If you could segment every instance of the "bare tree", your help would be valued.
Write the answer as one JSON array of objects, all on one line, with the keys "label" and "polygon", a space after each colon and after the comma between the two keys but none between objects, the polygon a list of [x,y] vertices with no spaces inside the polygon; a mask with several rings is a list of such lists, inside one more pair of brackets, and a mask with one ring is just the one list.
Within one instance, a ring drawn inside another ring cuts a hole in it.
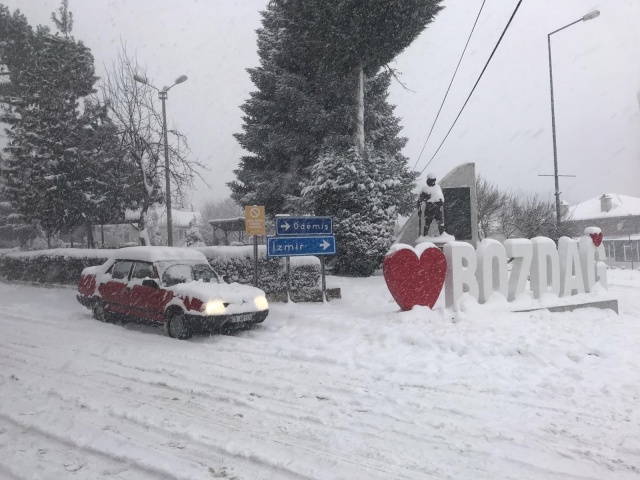
[{"label": "bare tree", "polygon": [[480,175],[479,174],[476,180],[477,204],[478,220],[479,228],[482,238],[487,238],[496,227],[496,222],[500,212],[505,206],[509,197],[508,193],[500,190],[497,186]]},{"label": "bare tree", "polygon": [[[132,193],[131,204],[139,210],[138,229],[140,233],[140,240],[143,245],[151,245],[147,229],[148,223],[148,210],[154,204],[164,203],[164,198],[161,185],[165,174],[165,164],[163,156],[163,126],[162,113],[155,91],[147,85],[134,81],[134,75],[146,78],[144,69],[140,67],[135,56],[131,56],[123,43],[118,58],[100,85],[100,92],[109,109],[109,113],[117,127],[122,150],[135,167],[135,184],[139,187]],[[193,182],[196,176],[200,177],[199,171],[205,167],[198,161],[187,157],[190,152],[186,137],[175,128],[168,128],[169,140],[170,176],[172,184],[172,195],[179,203],[184,199],[187,187],[193,187]]]},{"label": "bare tree", "polygon": [[545,236],[556,240],[562,236],[574,236],[576,232],[571,222],[564,221],[557,225],[555,203],[550,200],[545,200],[536,194],[523,197],[510,194],[503,208],[500,209],[497,215],[498,232],[506,238],[520,237],[525,238],[533,238],[537,236]]}]

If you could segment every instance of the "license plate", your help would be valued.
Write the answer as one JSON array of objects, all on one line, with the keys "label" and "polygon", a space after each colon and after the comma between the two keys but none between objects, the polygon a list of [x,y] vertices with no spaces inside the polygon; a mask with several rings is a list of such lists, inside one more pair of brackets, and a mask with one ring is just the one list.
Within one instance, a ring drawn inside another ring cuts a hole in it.
[{"label": "license plate", "polygon": [[235,315],[231,318],[230,322],[233,323],[242,323],[251,321],[253,317],[253,313],[248,313],[244,314]]}]

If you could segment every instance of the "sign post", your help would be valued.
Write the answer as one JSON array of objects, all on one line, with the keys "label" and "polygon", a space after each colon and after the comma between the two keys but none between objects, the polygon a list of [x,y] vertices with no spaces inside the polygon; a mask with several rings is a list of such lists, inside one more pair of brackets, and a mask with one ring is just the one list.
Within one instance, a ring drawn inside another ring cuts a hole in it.
[{"label": "sign post", "polygon": [[267,256],[272,257],[285,257],[287,272],[287,293],[289,297],[289,256],[320,256],[322,284],[322,299],[326,302],[325,255],[336,255],[336,244],[333,232],[333,222],[331,217],[303,217],[282,216],[276,218],[276,236],[267,236]]},{"label": "sign post", "polygon": [[266,235],[265,218],[265,206],[257,206],[245,206],[245,228],[247,236],[253,236],[254,252],[254,286],[258,288],[258,235]]}]

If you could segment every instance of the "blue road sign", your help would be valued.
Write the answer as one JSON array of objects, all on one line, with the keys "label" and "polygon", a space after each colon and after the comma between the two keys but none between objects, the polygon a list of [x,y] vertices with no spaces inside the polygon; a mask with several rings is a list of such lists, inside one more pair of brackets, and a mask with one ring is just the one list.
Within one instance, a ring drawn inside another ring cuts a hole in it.
[{"label": "blue road sign", "polygon": [[335,237],[332,235],[324,236],[267,236],[267,252],[269,257],[282,257],[312,255],[335,255],[336,249]]},{"label": "blue road sign", "polygon": [[276,217],[276,235],[330,235],[333,233],[332,228],[332,217]]}]

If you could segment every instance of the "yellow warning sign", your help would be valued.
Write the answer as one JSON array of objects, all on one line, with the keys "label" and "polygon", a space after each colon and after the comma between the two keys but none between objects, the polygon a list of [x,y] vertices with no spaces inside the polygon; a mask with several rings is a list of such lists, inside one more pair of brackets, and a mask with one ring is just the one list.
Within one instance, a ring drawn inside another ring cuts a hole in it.
[{"label": "yellow warning sign", "polygon": [[265,223],[265,206],[245,206],[245,228],[247,236],[264,235],[266,234]]}]

